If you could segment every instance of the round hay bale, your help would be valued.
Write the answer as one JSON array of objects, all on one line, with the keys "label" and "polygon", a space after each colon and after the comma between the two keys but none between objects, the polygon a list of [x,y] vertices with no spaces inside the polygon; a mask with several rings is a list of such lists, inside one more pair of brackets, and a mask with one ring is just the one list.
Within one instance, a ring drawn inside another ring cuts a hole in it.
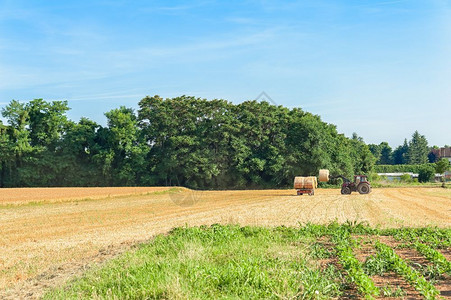
[{"label": "round hay bale", "polygon": [[327,169],[323,169],[319,170],[319,181],[322,182],[328,182],[329,180],[329,170]]},{"label": "round hay bale", "polygon": [[297,189],[313,189],[317,187],[317,180],[315,176],[311,176],[309,177],[295,177],[294,182],[294,188]]}]

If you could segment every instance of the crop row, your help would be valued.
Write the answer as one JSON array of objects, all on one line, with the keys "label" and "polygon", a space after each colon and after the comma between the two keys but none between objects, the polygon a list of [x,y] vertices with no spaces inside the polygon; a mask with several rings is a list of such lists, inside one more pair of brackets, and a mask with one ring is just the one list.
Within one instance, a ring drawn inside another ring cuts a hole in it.
[{"label": "crop row", "polygon": [[335,244],[336,253],[339,261],[343,268],[347,273],[350,282],[355,284],[358,292],[366,297],[371,298],[375,296],[379,295],[379,290],[371,279],[364,271],[361,264],[355,257],[353,252],[354,240],[352,240],[350,235],[348,231],[343,231],[341,230],[332,235],[331,239]]},{"label": "crop row", "polygon": [[[427,299],[435,299],[439,292],[432,283],[428,281],[420,271],[425,266],[420,266],[420,270],[415,269],[409,262],[401,258],[391,247],[376,240],[375,247],[377,254],[369,257],[363,264],[355,257],[354,250],[361,246],[351,237],[356,234],[369,236],[386,235],[393,236],[396,240],[404,241],[409,248],[414,248],[433,264],[434,268],[434,272],[440,276],[446,273],[451,274],[451,263],[438,251],[433,248],[445,248],[449,243],[448,229],[429,228],[411,229],[395,229],[391,230],[373,229],[361,224],[346,224],[339,226],[336,224],[331,224],[327,226],[315,225],[306,226],[303,230],[308,234],[313,237],[329,236],[331,241],[335,244],[335,254],[345,273],[348,282],[352,283],[360,294],[367,298],[372,298],[375,296],[384,295],[384,287],[377,288],[370,276],[377,274],[382,276],[387,272],[393,271],[410,283],[417,291]],[[422,244],[420,241],[427,242]]]},{"label": "crop row", "polygon": [[437,289],[421,275],[421,273],[411,267],[401,258],[397,255],[393,249],[385,244],[376,241],[375,246],[378,252],[378,257],[382,259],[387,265],[389,271],[394,271],[403,277],[415,287],[422,295],[428,299],[434,299],[439,293]]},{"label": "crop row", "polygon": [[435,265],[439,270],[440,274],[447,273],[451,275],[451,262],[450,262],[445,258],[443,254],[432,248],[428,245],[417,242],[415,245],[416,250],[420,253]]}]

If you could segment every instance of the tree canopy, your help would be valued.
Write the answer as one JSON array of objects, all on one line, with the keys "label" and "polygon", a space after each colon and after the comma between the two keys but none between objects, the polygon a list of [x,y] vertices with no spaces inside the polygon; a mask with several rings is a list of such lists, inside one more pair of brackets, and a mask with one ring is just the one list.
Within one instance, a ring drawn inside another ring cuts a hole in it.
[{"label": "tree canopy", "polygon": [[[77,122],[70,121],[65,114],[70,109],[65,101],[48,102],[38,98],[25,104],[14,100],[1,111],[8,124],[0,124],[0,185],[6,187],[33,186],[94,186],[175,185],[196,188],[270,188],[291,186],[294,176],[317,175],[320,168],[330,169],[332,174],[351,175],[370,172],[376,160],[369,148],[357,134],[350,139],[337,132],[336,126],[323,122],[320,117],[299,109],[273,105],[266,102],[248,101],[235,105],[225,100],[208,100],[186,96],[164,99],[158,96],[141,99],[138,111],[123,106],[105,113],[108,125],[102,126],[86,118],[82,118]],[[384,144],[379,158],[388,159],[391,148]]]}]

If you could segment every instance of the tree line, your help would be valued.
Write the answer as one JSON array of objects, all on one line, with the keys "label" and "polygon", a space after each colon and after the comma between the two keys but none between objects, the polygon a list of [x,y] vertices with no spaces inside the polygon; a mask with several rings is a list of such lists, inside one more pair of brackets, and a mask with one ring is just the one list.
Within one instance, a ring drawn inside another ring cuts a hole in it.
[{"label": "tree line", "polygon": [[76,122],[69,120],[66,114],[69,109],[67,101],[47,101],[37,99],[24,103],[14,100],[2,109],[2,116],[7,120],[7,124],[0,123],[0,187],[60,186],[109,186],[174,185],[205,189],[214,188],[270,188],[291,186],[294,176],[317,175],[320,168],[330,169],[331,173],[349,176],[358,173],[370,173],[376,159],[362,139],[355,134],[350,139],[338,133],[335,125],[325,123],[317,116],[299,109],[272,105],[266,102],[246,101],[237,105],[225,100],[210,100],[185,96],[165,99],[155,96],[140,100],[138,110],[122,107],[106,112],[107,125],[103,126],[85,117]]},{"label": "tree line", "polygon": [[368,144],[369,148],[372,153],[377,159],[376,164],[379,165],[418,165],[430,163],[435,163],[439,160],[431,150],[434,148],[438,148],[437,146],[431,147],[428,146],[428,142],[425,136],[416,131],[415,130],[410,141],[404,140],[404,143],[393,150],[386,141],[379,144]]}]

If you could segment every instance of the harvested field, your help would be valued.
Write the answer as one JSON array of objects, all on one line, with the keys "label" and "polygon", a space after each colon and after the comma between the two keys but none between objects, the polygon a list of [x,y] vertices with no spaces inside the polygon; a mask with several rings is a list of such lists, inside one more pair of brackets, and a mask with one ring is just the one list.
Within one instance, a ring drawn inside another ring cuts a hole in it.
[{"label": "harvested field", "polygon": [[73,200],[90,199],[95,199],[109,197],[115,197],[151,193],[168,190],[168,187],[96,187],[84,188],[76,187],[74,188],[6,188],[1,190],[0,197],[0,205],[11,204],[19,204],[45,202],[60,202]]},{"label": "harvested field", "polygon": [[342,223],[347,220],[363,222],[383,227],[426,226],[450,227],[451,223],[451,191],[437,188],[409,188],[375,189],[368,195],[341,195],[339,190],[318,189],[315,196],[295,196],[295,190],[219,191],[195,192],[184,189],[150,188],[106,188],[101,191],[95,188],[79,189],[2,189],[0,199],[0,287],[3,291],[0,296],[39,296],[46,287],[62,283],[70,277],[83,271],[90,263],[103,261],[139,242],[147,240],[156,234],[166,232],[174,227],[219,223],[239,223],[243,225],[275,226],[280,225],[295,226],[300,223],[311,222],[325,224],[335,220]]}]

